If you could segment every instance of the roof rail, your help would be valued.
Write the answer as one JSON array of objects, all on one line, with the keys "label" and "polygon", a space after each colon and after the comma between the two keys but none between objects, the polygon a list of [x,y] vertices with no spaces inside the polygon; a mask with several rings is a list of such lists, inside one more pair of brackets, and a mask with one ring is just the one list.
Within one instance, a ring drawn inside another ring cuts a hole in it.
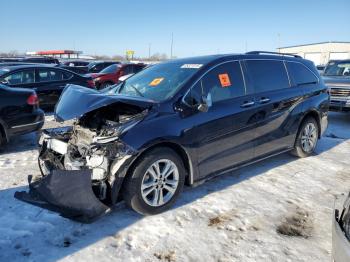
[{"label": "roof rail", "polygon": [[257,55],[262,54],[269,54],[278,55],[285,56],[289,56],[297,58],[302,58],[301,56],[293,54],[287,53],[272,52],[268,51],[251,51],[249,52],[244,53],[247,54],[253,54]]}]

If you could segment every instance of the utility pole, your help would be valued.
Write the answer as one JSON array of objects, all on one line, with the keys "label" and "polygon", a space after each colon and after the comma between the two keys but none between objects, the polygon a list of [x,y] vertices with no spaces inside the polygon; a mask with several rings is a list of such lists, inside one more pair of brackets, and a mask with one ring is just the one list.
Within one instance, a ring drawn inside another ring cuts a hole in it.
[{"label": "utility pole", "polygon": [[172,59],[173,55],[173,34],[172,32],[171,39],[171,44],[170,55],[170,59]]},{"label": "utility pole", "polygon": [[151,54],[151,43],[149,43],[148,57],[150,60]]},{"label": "utility pole", "polygon": [[279,32],[277,35],[278,48],[277,46],[279,54],[280,52],[280,46],[281,48],[280,44],[281,46],[280,40],[281,36]]}]

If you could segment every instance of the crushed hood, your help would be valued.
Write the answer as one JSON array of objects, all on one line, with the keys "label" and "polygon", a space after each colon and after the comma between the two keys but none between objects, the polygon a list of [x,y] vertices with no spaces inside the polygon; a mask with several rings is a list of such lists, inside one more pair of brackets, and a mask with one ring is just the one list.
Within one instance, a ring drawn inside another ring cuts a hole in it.
[{"label": "crushed hood", "polygon": [[113,104],[119,102],[136,106],[147,109],[157,102],[143,98],[119,95],[114,95],[107,93],[103,93],[99,91],[93,89],[80,86],[76,85],[67,85],[62,94],[55,108],[55,116],[56,120],[60,121],[64,121],[69,120],[75,118],[79,118],[85,114],[99,108]]}]

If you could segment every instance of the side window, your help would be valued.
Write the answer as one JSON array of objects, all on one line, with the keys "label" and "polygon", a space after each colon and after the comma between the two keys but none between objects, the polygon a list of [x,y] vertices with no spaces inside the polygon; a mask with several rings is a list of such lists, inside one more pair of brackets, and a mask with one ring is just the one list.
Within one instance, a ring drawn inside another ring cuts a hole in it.
[{"label": "side window", "polygon": [[271,60],[246,60],[247,69],[249,74],[252,79],[256,93],[276,90],[290,87],[288,76],[284,65],[283,61]]},{"label": "side window", "polygon": [[48,69],[42,68],[44,69],[38,69],[38,76],[39,78],[37,82],[46,82],[50,81],[50,71]]},{"label": "side window", "polygon": [[305,66],[303,64],[295,62],[288,62],[287,65],[288,70],[291,77],[292,78],[295,85],[301,85],[306,84],[317,83],[318,81],[317,77]]},{"label": "side window", "polygon": [[34,83],[35,79],[34,75],[35,77],[34,69],[29,69],[31,70],[25,70],[16,72],[4,78],[8,83],[14,85],[19,84],[23,84]]},{"label": "side window", "polygon": [[68,80],[72,78],[73,76],[73,74],[69,72],[64,72],[66,71],[62,72],[63,76],[63,80]]},{"label": "side window", "polygon": [[213,103],[226,100],[237,97],[245,95],[245,87],[241,69],[239,62],[229,62],[218,66],[214,68],[201,78],[192,88],[188,94],[185,98],[185,102],[190,105],[195,105],[199,104],[203,93],[205,96],[210,92]]},{"label": "side window", "polygon": [[103,69],[104,65],[105,64],[97,64],[93,67],[92,71],[95,72],[99,72]]}]

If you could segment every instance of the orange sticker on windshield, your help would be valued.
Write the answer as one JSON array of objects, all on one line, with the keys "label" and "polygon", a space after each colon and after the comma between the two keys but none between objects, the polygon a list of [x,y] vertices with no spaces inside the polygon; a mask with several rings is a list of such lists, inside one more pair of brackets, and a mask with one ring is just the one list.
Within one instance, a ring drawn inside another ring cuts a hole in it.
[{"label": "orange sticker on windshield", "polygon": [[220,74],[218,75],[220,82],[221,86],[223,87],[227,87],[231,86],[231,82],[228,74],[226,73],[224,74]]},{"label": "orange sticker on windshield", "polygon": [[164,79],[165,78],[156,78],[153,80],[152,81],[149,85],[150,86],[156,86],[160,84]]}]

